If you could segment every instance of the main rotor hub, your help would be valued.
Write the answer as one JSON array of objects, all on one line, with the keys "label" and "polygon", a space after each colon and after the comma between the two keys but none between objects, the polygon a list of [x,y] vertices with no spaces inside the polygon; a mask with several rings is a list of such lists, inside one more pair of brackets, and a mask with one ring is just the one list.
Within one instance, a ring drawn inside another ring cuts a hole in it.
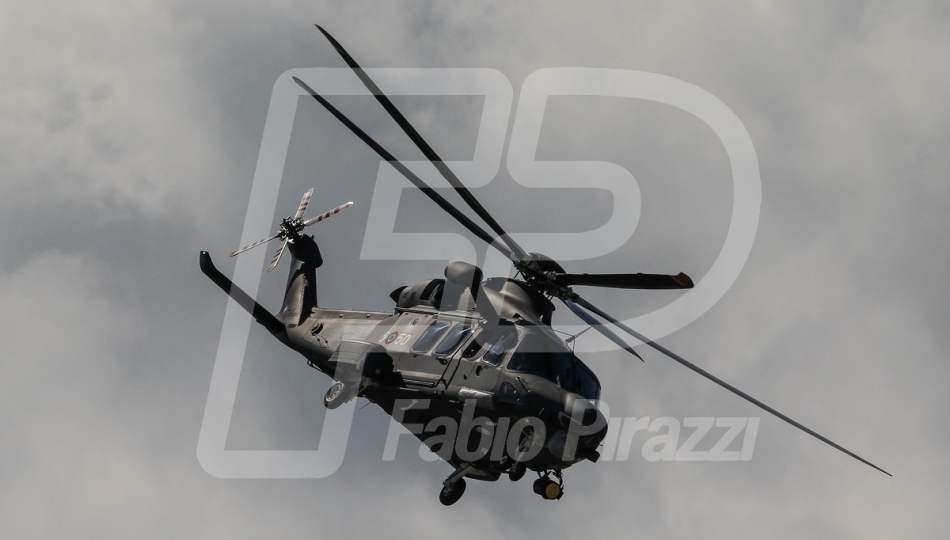
[{"label": "main rotor hub", "polygon": [[557,261],[543,254],[532,252],[515,266],[529,285],[543,294],[551,296],[559,296],[554,285],[553,280],[554,275],[566,272],[563,268]]},{"label": "main rotor hub", "polygon": [[565,271],[563,267],[555,260],[543,254],[531,252],[526,258],[521,261],[522,265],[529,268],[533,265],[536,269],[544,273],[564,273]]}]

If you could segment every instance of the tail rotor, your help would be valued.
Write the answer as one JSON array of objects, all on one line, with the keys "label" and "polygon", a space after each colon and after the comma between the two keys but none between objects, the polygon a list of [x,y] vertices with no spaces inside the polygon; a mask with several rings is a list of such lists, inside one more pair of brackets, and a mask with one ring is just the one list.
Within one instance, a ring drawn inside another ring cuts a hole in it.
[{"label": "tail rotor", "polygon": [[309,205],[314,188],[310,188],[303,196],[294,215],[282,219],[279,225],[279,231],[271,237],[263,239],[233,251],[230,255],[232,257],[275,239],[282,239],[283,242],[272,259],[267,272],[274,270],[278,264],[280,259],[288,244],[292,244],[299,236],[303,229],[328,218],[353,205],[353,202],[347,202],[313,218],[304,221],[303,217]]}]

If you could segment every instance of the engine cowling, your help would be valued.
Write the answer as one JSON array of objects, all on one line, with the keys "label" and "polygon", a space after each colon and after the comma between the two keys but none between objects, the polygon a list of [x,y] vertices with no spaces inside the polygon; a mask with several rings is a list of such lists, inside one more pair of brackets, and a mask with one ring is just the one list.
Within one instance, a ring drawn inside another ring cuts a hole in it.
[{"label": "engine cowling", "polygon": [[402,308],[409,308],[421,306],[430,307],[440,309],[445,280],[443,279],[430,279],[418,283],[410,287],[408,286],[399,287],[392,292],[389,296],[397,303],[397,307]]}]

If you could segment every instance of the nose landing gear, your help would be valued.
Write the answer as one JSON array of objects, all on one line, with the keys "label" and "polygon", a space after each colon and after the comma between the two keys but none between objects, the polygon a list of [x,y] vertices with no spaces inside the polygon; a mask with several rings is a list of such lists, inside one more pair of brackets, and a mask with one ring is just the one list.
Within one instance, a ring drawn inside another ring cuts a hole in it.
[{"label": "nose landing gear", "polygon": [[[551,470],[539,475],[539,478],[533,483],[533,491],[546,500],[559,500],[563,495],[564,491],[563,486],[564,486],[563,479],[561,472],[557,470]],[[550,478],[553,475],[555,479]]]}]

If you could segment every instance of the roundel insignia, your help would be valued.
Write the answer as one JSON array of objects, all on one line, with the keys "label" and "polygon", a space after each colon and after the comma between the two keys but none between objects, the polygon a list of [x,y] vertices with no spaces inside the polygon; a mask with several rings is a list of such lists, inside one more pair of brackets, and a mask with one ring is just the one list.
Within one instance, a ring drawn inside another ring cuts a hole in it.
[{"label": "roundel insignia", "polygon": [[385,344],[390,344],[394,342],[398,337],[399,336],[399,332],[394,331],[387,336],[385,340]]}]

